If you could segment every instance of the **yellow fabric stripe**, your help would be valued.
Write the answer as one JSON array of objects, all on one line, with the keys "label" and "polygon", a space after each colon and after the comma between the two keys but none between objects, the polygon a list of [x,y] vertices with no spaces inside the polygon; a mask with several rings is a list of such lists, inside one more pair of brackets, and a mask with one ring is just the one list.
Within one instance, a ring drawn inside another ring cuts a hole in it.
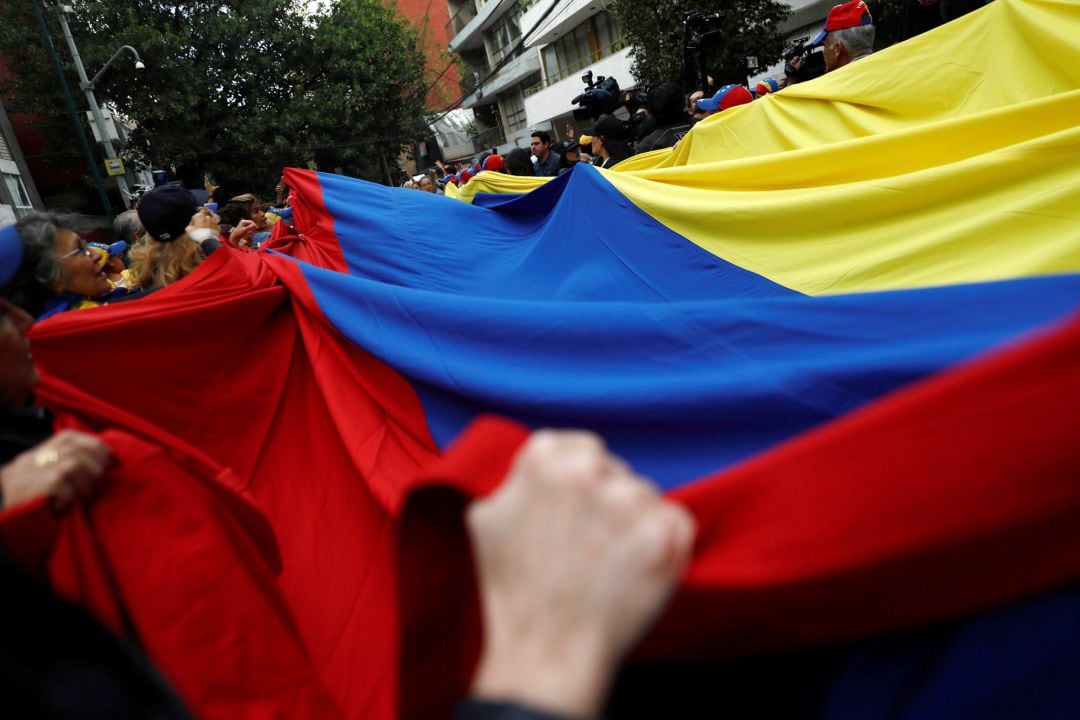
[{"label": "yellow fabric stripe", "polygon": [[1080,270],[1080,3],[1062,0],[998,0],[985,9],[827,75],[716,116],[698,125],[676,148],[631,158],[604,175],[629,199],[653,217],[713,253],[789,287],[810,294],[875,290],[990,280]]},{"label": "yellow fabric stripe", "polygon": [[517,193],[524,194],[552,179],[545,177],[514,176],[492,171],[484,171],[472,178],[463,186],[458,189],[458,199],[472,204],[473,199],[477,193]]}]

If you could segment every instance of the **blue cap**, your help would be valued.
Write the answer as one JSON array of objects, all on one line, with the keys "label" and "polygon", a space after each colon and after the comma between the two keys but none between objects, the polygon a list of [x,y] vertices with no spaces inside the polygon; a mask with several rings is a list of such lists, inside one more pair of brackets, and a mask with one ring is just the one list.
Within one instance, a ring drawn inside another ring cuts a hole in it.
[{"label": "blue cap", "polygon": [[753,102],[754,96],[744,86],[737,84],[730,84],[722,87],[710,98],[697,99],[696,104],[699,109],[711,112],[725,110],[738,105]]},{"label": "blue cap", "polygon": [[21,238],[14,224],[0,229],[0,286],[6,285],[17,272],[22,262],[23,256],[23,247]]},{"label": "blue cap", "polygon": [[110,244],[97,243],[95,242],[88,243],[88,246],[102,249],[110,256],[123,253],[128,248],[126,241],[121,240]]}]

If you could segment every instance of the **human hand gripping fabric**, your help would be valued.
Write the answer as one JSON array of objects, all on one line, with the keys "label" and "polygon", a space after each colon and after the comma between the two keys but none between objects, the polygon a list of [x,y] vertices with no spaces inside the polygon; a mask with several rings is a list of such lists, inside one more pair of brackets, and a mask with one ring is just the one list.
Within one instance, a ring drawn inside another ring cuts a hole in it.
[{"label": "human hand gripping fabric", "polygon": [[540,431],[533,435],[516,458],[510,474],[497,492],[468,508],[467,521],[477,564],[484,623],[484,649],[471,692],[475,698],[516,702],[570,717],[593,717],[600,712],[619,661],[649,627],[667,601],[688,559],[694,536],[694,521],[682,507],[664,499],[653,484],[634,474],[626,464],[608,452],[599,438],[588,433]]},{"label": "human hand gripping fabric", "polygon": [[256,224],[248,218],[240,221],[230,234],[230,242],[234,244],[238,247],[246,247],[250,246],[253,236],[257,229]]},{"label": "human hand gripping fabric", "polygon": [[207,240],[217,239],[220,232],[220,228],[215,217],[206,207],[199,209],[192,217],[185,229],[185,233],[194,241],[202,246]]},{"label": "human hand gripping fabric", "polygon": [[50,497],[54,511],[64,511],[75,501],[88,499],[97,491],[111,457],[111,450],[95,436],[72,430],[64,430],[42,443],[22,453],[0,469],[0,482],[4,507],[10,507],[44,496]]}]

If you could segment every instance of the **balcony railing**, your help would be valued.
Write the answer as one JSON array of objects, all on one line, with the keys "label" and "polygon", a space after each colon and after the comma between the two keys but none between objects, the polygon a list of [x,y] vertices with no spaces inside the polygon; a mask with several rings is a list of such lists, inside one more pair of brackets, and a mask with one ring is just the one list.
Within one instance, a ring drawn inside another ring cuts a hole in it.
[{"label": "balcony railing", "polygon": [[574,63],[543,79],[539,82],[524,89],[523,94],[528,97],[548,87],[589,67],[600,60],[611,55],[627,46],[626,39],[622,37],[593,54]]},{"label": "balcony railing", "polygon": [[496,146],[505,142],[505,134],[501,128],[490,128],[472,137],[472,141],[474,148],[474,152],[479,152]]},{"label": "balcony railing", "polygon": [[490,67],[486,65],[472,65],[465,62],[461,65],[459,86],[461,94],[465,96],[470,96],[477,90],[477,81],[482,85],[484,81],[491,73]]},{"label": "balcony railing", "polygon": [[476,17],[477,11],[474,3],[469,0],[452,16],[446,25],[446,28],[452,28],[451,36],[455,35],[461,31],[468,23]]}]

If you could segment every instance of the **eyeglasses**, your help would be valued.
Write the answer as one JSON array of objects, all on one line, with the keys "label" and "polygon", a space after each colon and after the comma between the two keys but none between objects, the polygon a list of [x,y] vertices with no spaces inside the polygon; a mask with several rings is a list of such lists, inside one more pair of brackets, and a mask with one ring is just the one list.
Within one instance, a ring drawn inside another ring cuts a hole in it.
[{"label": "eyeglasses", "polygon": [[91,253],[85,239],[79,238],[77,242],[78,243],[78,247],[70,252],[59,257],[58,260],[63,260],[81,254],[90,257]]}]

